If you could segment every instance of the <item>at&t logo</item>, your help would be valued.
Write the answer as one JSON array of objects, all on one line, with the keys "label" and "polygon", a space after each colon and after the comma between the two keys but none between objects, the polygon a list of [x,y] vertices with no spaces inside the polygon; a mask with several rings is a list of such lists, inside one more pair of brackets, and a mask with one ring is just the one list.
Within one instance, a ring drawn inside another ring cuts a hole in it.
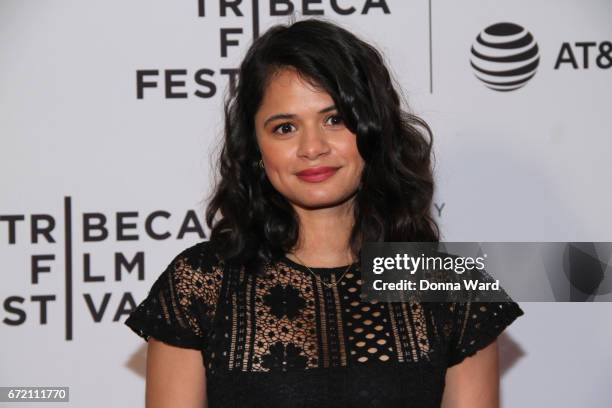
[{"label": "at&t logo", "polygon": [[502,22],[487,27],[478,35],[471,49],[471,65],[477,78],[483,82],[488,88],[498,91],[512,91],[523,87],[536,73],[539,64],[540,58],[538,45],[531,33],[524,28],[514,23]]}]

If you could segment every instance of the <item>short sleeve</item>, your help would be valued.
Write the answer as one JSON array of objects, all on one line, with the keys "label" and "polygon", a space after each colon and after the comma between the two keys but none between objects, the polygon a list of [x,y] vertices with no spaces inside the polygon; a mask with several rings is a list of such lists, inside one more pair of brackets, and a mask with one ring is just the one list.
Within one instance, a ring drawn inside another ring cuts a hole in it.
[{"label": "short sleeve", "polygon": [[500,302],[460,302],[447,304],[450,309],[452,317],[451,326],[451,335],[449,343],[448,366],[452,366],[461,362],[467,357],[474,355],[477,351],[484,348],[493,342],[503,331],[509,325],[520,316],[525,314],[519,305],[511,300]]},{"label": "short sleeve", "polygon": [[216,265],[210,261],[204,242],[189,248],[177,255],[155,281],[145,299],[133,310],[124,323],[147,342],[151,337],[174,346],[203,350],[207,345],[207,332],[212,329],[213,321],[223,274],[221,265]]}]

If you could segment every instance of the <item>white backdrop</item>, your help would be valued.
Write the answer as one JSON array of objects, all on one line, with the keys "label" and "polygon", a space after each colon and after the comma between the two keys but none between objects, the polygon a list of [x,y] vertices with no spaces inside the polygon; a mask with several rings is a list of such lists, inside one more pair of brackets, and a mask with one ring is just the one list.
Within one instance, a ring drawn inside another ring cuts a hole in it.
[{"label": "white backdrop", "polygon": [[[153,1],[0,0],[0,386],[70,386],[70,407],[144,406],[145,343],[122,324],[134,304],[141,301],[157,276],[178,251],[208,236],[208,230],[200,230],[192,214],[202,214],[211,176],[210,156],[222,132],[222,103],[232,69],[236,69],[253,36],[254,21],[260,32],[288,17],[271,15],[272,6],[285,11],[287,1],[243,1],[236,16],[231,10],[223,17],[217,1],[193,0],[181,2]],[[612,241],[611,190],[609,186],[612,147],[610,46],[612,41],[612,3],[606,0],[487,1],[417,0],[325,0],[306,4],[380,48],[414,111],[428,120],[434,131],[437,217],[447,241]],[[503,407],[612,407],[611,303],[520,303],[526,313],[502,335],[503,366],[502,395]],[[519,89],[505,93],[492,90],[475,77],[470,61],[472,44],[483,29],[500,22],[515,23],[531,33],[538,45],[539,61],[535,76]],[[137,75],[149,69],[159,73],[143,77],[157,86],[143,89],[138,99]],[[168,98],[166,75],[177,82],[170,90],[187,97]],[[231,41],[224,55],[222,44],[224,29],[238,29],[226,37]],[[333,10],[335,5],[356,10],[345,16]],[[308,13],[297,0],[290,2],[298,13]],[[48,230],[48,234],[32,234],[32,229]]]}]

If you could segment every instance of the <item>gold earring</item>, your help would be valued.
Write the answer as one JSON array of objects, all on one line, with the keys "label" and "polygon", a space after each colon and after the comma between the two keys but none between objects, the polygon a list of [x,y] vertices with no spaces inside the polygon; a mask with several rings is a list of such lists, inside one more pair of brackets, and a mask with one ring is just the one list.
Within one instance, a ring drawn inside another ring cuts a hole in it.
[{"label": "gold earring", "polygon": [[264,164],[262,160],[260,158],[259,163],[259,167],[263,169],[264,168]]}]

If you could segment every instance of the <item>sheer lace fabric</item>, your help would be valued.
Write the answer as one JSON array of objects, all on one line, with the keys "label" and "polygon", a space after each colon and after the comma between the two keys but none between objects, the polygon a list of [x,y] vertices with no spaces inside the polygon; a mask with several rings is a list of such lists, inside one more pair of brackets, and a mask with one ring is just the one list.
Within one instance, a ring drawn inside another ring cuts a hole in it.
[{"label": "sheer lace fabric", "polygon": [[312,268],[315,277],[303,266],[285,257],[267,266],[261,277],[241,269],[228,268],[216,256],[210,242],[204,241],[186,249],[177,256],[156,280],[146,297],[124,323],[146,340],[153,337],[172,345],[200,350],[206,370],[209,407],[440,407],[446,370],[489,344],[523,312],[515,302],[493,303],[411,303],[364,301],[359,296],[361,283],[359,266],[355,263],[337,286],[328,288],[322,282],[334,282],[349,265],[332,268]]}]

